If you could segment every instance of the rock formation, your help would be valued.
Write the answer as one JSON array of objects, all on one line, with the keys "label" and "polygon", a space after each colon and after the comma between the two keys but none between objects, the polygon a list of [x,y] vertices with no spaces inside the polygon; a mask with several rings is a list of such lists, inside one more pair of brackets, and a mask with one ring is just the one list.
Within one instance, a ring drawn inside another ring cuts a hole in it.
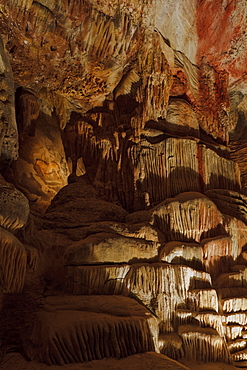
[{"label": "rock formation", "polygon": [[0,369],[41,369],[58,365],[62,368],[82,368],[185,369],[183,361],[223,362],[247,368],[247,228],[246,121],[247,117],[246,58],[246,1],[149,0],[145,1],[85,0],[18,0],[12,1],[1,0],[0,8],[0,231]]}]

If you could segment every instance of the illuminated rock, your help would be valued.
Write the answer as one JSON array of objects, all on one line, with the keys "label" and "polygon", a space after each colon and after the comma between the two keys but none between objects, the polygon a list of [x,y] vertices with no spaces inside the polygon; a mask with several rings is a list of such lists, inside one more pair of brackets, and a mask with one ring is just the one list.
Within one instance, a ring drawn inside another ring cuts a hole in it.
[{"label": "illuminated rock", "polygon": [[202,328],[190,325],[179,326],[178,331],[179,334],[182,338],[183,344],[187,355],[186,356],[192,360],[217,362],[218,361],[227,361],[229,355],[227,350],[226,341],[220,336],[216,330],[209,328]]},{"label": "illuminated rock", "polygon": [[124,237],[116,234],[98,233],[87,238],[79,242],[75,242],[68,247],[68,251],[66,257],[66,264],[73,265],[94,264],[99,262],[104,263],[110,263],[133,262],[151,260],[157,256],[159,245],[158,243],[146,241],[145,239],[137,239],[128,237]]},{"label": "illuminated rock", "polygon": [[[246,5],[245,1],[164,1],[156,0],[110,1],[96,0],[46,1],[2,0],[0,8],[0,30],[4,41],[0,45],[0,171],[5,180],[0,180],[0,265],[2,269],[0,283],[1,329],[0,340],[6,348],[16,348],[32,360],[29,365],[39,369],[38,361],[62,365],[99,360],[104,361],[103,357],[133,357],[126,367],[136,369],[134,357],[149,351],[159,351],[175,359],[228,362],[232,360],[239,366],[246,366],[247,293],[246,144]],[[173,362],[167,363],[163,357],[163,367],[180,368]],[[20,190],[26,195],[30,203],[31,213],[26,199]],[[18,363],[20,369],[28,364]],[[19,134],[19,159],[17,152]]]},{"label": "illuminated rock", "polygon": [[187,243],[173,241],[168,243],[161,249],[159,257],[161,261],[162,261],[174,264],[184,264],[198,269],[202,269],[203,261],[203,252],[202,248],[199,244]]},{"label": "illuminated rock", "polygon": [[166,200],[158,205],[150,211],[152,215],[152,223],[163,232],[168,240],[177,240],[193,242],[194,241],[198,242],[203,238],[218,235],[223,228],[222,225],[222,216],[213,202],[200,193],[188,192]]}]

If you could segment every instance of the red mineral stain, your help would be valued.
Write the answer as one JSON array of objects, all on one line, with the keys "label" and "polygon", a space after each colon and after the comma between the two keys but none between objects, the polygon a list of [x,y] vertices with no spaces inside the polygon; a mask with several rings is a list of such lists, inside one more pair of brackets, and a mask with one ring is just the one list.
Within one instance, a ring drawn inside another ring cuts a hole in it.
[{"label": "red mineral stain", "polygon": [[245,71],[247,63],[247,56],[242,47],[245,30],[244,7],[245,6],[244,1],[230,0],[225,1],[221,0],[216,0],[214,1],[208,0],[198,1],[197,12],[197,29],[199,42],[198,46],[197,59],[199,65],[203,59],[218,70],[225,70],[229,73],[230,79],[238,79]]}]

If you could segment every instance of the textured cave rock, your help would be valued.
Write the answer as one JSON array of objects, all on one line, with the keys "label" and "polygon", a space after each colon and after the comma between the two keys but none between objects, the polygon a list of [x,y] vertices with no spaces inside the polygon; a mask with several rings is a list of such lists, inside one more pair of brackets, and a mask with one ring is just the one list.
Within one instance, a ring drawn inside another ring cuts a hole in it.
[{"label": "textured cave rock", "polygon": [[16,93],[16,102],[17,122],[19,134],[19,157],[12,165],[9,174],[10,179],[14,182],[15,186],[23,192],[29,200],[32,208],[44,212],[49,205],[51,200],[61,188],[67,184],[67,178],[70,172],[66,160],[60,132],[59,123],[56,112],[50,108],[46,101],[41,102],[38,98],[30,92],[19,88]]},{"label": "textured cave rock", "polygon": [[186,369],[180,362],[224,362],[240,367],[247,367],[247,226],[246,151],[247,139],[246,1],[149,0],[145,1],[57,0],[51,1],[1,0],[0,12],[0,224],[0,367],[6,369],[80,368]]},{"label": "textured cave rock", "polygon": [[[154,351],[157,346],[157,321],[155,317],[144,308],[133,300],[124,297],[92,296],[83,298],[66,296],[64,297],[48,297],[45,303],[45,310],[37,316],[37,319],[27,346],[27,355],[30,360],[37,359],[42,362],[61,365],[95,360],[99,360],[106,357],[122,358],[133,354]],[[68,309],[71,314],[68,316]]]},{"label": "textured cave rock", "polygon": [[5,52],[3,42],[0,36],[0,87],[1,91],[0,98],[0,114],[1,118],[0,127],[0,145],[1,163],[1,167],[11,160],[17,158],[18,154],[18,135],[15,115],[14,104],[14,81],[11,67],[8,56]]}]

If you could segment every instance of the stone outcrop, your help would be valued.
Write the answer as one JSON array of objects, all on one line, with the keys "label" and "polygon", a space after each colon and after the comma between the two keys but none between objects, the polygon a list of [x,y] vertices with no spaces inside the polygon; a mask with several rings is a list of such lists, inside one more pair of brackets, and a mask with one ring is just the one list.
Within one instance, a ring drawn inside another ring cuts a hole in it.
[{"label": "stone outcrop", "polygon": [[156,0],[138,1],[65,0],[13,1],[1,0],[0,11],[0,187],[0,358],[2,369],[15,369],[76,368],[186,369],[178,361],[223,362],[242,367],[247,366],[247,271],[246,114],[246,0],[234,1],[164,1]]}]

